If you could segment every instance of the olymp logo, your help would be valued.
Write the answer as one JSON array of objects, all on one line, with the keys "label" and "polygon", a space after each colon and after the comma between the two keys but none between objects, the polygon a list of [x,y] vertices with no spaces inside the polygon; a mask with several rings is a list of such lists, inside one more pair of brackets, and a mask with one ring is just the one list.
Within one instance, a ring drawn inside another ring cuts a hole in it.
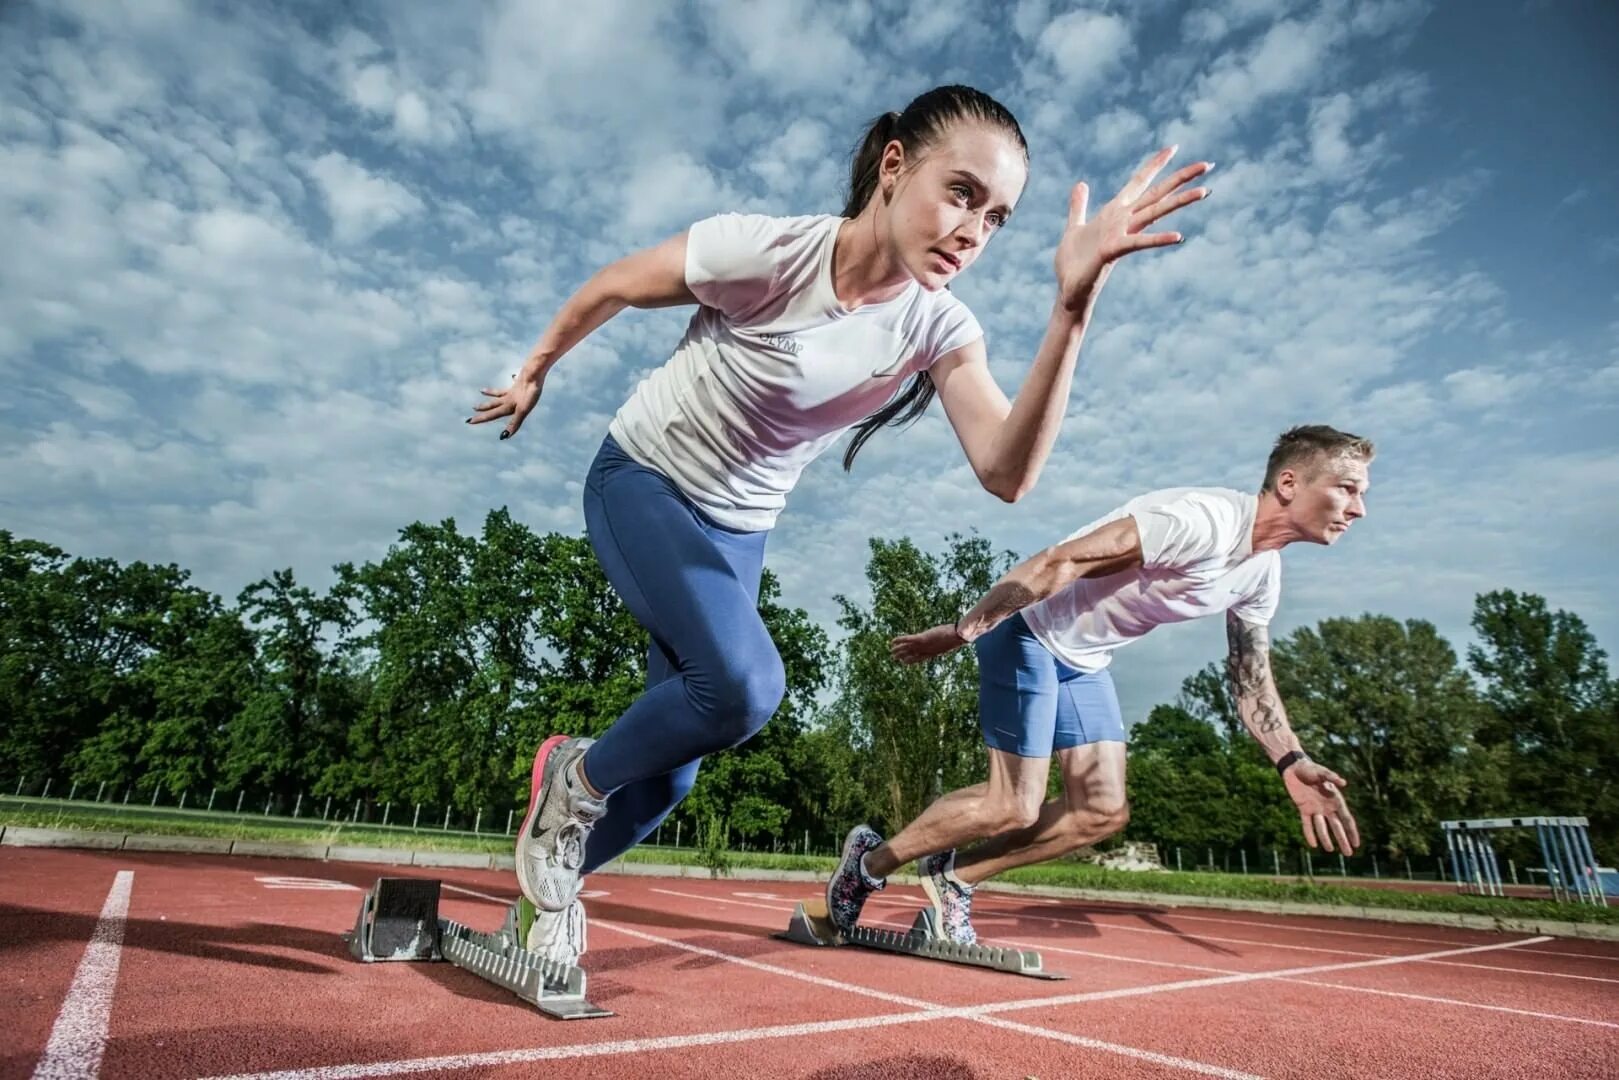
[{"label": "olymp logo", "polygon": [[796,357],[802,353],[802,345],[789,335],[781,334],[763,334],[760,339],[764,344],[790,353]]}]

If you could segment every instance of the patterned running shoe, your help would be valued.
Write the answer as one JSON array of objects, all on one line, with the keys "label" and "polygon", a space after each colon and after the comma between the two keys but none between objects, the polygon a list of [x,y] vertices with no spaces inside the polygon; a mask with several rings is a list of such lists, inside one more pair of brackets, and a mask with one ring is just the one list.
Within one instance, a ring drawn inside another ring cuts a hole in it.
[{"label": "patterned running shoe", "polygon": [[586,949],[586,918],[582,902],[576,898],[561,913],[538,909],[534,910],[534,919],[528,930],[525,946],[528,951],[536,953],[553,962],[575,966]]},{"label": "patterned running shoe", "polygon": [[557,735],[546,740],[536,753],[532,773],[530,805],[517,838],[515,860],[521,892],[541,911],[561,913],[575,901],[582,884],[580,872],[584,859],[585,842],[594,824],[606,812],[606,799],[594,799],[578,782],[572,767],[594,740]]},{"label": "patterned running shoe", "polygon": [[955,854],[953,850],[926,856],[917,863],[921,872],[921,884],[933,907],[936,927],[946,940],[959,945],[975,945],[978,939],[970,920],[973,887],[951,879],[946,873],[954,870]]},{"label": "patterned running shoe", "polygon": [[856,925],[864,902],[871,893],[883,889],[887,882],[869,877],[861,866],[862,856],[884,843],[882,837],[867,825],[861,824],[850,830],[843,847],[841,863],[828,882],[826,892],[828,913],[834,924],[841,931],[847,932]]}]

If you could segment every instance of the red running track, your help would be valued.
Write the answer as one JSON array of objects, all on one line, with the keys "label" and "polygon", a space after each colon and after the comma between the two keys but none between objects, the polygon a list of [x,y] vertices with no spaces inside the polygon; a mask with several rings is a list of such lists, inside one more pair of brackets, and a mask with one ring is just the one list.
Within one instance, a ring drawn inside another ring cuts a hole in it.
[{"label": "red running track", "polygon": [[[283,860],[12,849],[0,849],[2,1077],[60,1076],[321,1078],[408,1075],[456,1077],[793,1077],[821,1080],[1119,1077],[1619,1077],[1619,945],[1335,919],[1279,917],[981,894],[974,919],[985,939],[1037,948],[1069,981],[1047,982],[857,949],[811,949],[771,939],[811,885],[599,875],[590,880],[590,999],[619,1013],[609,1020],[553,1021],[451,964],[356,964],[340,935],[352,926],[362,890],[382,873],[436,876],[445,882],[443,913],[480,929],[495,929],[516,888],[509,874]],[[907,927],[921,894],[895,887],[872,900],[869,920]],[[127,918],[116,917],[120,887],[127,898]]]}]

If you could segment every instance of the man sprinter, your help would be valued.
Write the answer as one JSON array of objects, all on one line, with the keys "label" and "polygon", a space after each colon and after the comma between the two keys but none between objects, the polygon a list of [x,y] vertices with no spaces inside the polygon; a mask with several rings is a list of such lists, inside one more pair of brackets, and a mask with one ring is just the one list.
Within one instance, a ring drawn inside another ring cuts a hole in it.
[{"label": "man sprinter", "polygon": [[[1230,648],[1228,668],[1241,720],[1270,756],[1299,811],[1305,839],[1313,847],[1352,852],[1359,843],[1358,828],[1340,792],[1346,781],[1306,756],[1290,727],[1270,670],[1268,630],[1280,597],[1280,549],[1299,540],[1331,545],[1364,513],[1372,442],[1320,425],[1295,427],[1278,437],[1258,496],[1224,488],[1170,488],[1142,495],[1009,571],[959,622],[900,637],[892,642],[892,656],[904,663],[919,663],[973,642],[980,666],[980,720],[990,757],[988,781],[942,796],[887,843],[866,824],[852,829],[827,889],[829,914],[842,930],[854,926],[866,897],[903,864],[916,859],[942,935],[960,945],[976,942],[969,907],[975,885],[1012,867],[1043,861],[1112,835],[1127,823],[1125,729],[1108,667],[1112,652],[1157,627],[1225,611]],[[1044,800],[1052,752],[1061,764],[1064,794]],[[984,840],[957,855],[958,846]]]}]

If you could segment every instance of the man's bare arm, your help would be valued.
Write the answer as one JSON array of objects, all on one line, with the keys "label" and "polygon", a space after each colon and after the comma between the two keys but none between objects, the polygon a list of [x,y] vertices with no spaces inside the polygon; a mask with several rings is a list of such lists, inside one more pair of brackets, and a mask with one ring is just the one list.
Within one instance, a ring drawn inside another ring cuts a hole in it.
[{"label": "man's bare arm", "polygon": [[1052,595],[1079,578],[1103,576],[1142,564],[1142,553],[1140,539],[1134,518],[1126,515],[1085,534],[1046,549],[1013,568],[956,624],[956,630],[962,641],[971,642],[1023,608]]},{"label": "man's bare arm", "polygon": [[1291,729],[1270,668],[1268,629],[1245,622],[1228,609],[1226,617],[1229,648],[1227,668],[1239,715],[1246,728],[1265,749],[1273,763],[1288,753],[1302,748]]}]

